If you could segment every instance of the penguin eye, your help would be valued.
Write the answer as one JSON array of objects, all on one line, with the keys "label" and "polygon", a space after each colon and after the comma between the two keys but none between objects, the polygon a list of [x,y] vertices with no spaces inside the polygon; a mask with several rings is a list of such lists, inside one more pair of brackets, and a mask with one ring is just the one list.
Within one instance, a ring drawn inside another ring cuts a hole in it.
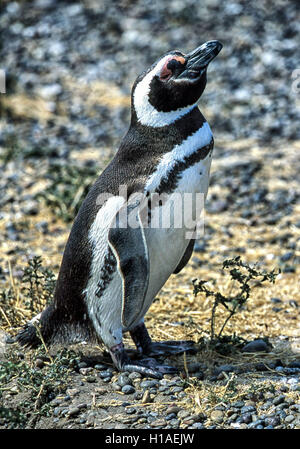
[{"label": "penguin eye", "polygon": [[187,72],[189,73],[189,78],[194,79],[198,77],[199,76],[199,72],[195,71],[191,71]]}]

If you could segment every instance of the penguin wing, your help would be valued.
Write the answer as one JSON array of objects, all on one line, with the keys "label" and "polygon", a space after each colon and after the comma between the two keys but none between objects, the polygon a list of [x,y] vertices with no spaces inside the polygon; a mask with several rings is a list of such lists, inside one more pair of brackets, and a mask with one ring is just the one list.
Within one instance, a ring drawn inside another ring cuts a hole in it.
[{"label": "penguin wing", "polygon": [[195,239],[191,239],[185,251],[185,252],[176,268],[173,273],[176,274],[178,274],[186,265],[191,257],[194,247]]},{"label": "penguin wing", "polygon": [[122,323],[126,329],[136,320],[143,307],[149,280],[149,263],[148,250],[140,215],[140,202],[133,199],[122,206],[118,212],[111,225],[109,230],[108,239],[117,259],[123,282],[122,315]]}]

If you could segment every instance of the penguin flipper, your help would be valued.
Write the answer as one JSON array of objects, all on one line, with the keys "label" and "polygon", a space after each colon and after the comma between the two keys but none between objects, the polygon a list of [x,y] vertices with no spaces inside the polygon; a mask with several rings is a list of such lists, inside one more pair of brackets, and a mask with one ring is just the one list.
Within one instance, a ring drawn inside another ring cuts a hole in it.
[{"label": "penguin flipper", "polygon": [[[109,243],[117,259],[119,267],[123,279],[122,324],[128,329],[138,316],[142,310],[148,286],[149,278],[149,261],[147,245],[140,217],[139,205],[136,201],[134,204],[126,204],[121,207],[111,225],[108,236]],[[130,214],[130,224],[128,219]]]},{"label": "penguin flipper", "polygon": [[195,239],[191,239],[185,251],[185,252],[176,268],[173,272],[173,274],[178,274],[186,265],[190,259],[192,255],[194,247]]}]

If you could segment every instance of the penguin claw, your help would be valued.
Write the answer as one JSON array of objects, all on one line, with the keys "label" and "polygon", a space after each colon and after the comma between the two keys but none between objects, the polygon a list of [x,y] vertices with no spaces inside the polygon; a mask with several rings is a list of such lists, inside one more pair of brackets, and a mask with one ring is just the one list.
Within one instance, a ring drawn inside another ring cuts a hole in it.
[{"label": "penguin claw", "polygon": [[157,356],[161,355],[178,354],[186,352],[195,354],[197,352],[194,346],[194,341],[167,341],[165,342],[152,342],[149,346],[146,351],[147,355]]}]

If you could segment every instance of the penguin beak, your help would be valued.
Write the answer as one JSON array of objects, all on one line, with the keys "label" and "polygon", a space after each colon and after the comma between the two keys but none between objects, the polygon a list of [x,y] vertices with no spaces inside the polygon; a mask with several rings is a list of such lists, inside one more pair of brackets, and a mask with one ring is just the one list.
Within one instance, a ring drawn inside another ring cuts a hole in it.
[{"label": "penguin beak", "polygon": [[205,43],[191,52],[185,55],[186,62],[185,69],[177,78],[187,78],[193,80],[199,79],[201,75],[207,68],[209,64],[218,54],[221,50],[223,46],[220,42],[216,40],[212,40]]}]

